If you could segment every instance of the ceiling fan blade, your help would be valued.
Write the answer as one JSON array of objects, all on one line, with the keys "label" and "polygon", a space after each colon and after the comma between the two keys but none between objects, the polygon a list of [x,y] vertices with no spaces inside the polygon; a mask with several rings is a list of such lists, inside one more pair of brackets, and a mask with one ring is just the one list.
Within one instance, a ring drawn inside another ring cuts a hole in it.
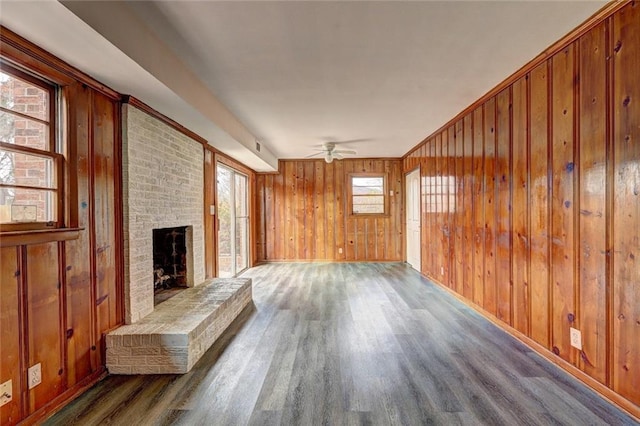
[{"label": "ceiling fan blade", "polygon": [[333,151],[332,154],[333,158],[338,159],[339,159],[339,160],[344,158],[341,154],[340,152]]},{"label": "ceiling fan blade", "polygon": [[322,155],[325,155],[325,151],[320,151],[314,154],[309,155],[303,158],[310,158]]},{"label": "ceiling fan blade", "polygon": [[335,153],[344,154],[349,154],[354,155],[358,153],[354,150],[344,149],[337,149],[333,151],[334,155]]}]

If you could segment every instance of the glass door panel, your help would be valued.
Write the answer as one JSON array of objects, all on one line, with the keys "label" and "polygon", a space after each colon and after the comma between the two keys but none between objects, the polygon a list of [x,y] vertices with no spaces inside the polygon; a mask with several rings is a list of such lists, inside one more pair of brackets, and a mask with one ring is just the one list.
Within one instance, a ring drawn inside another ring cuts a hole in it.
[{"label": "glass door panel", "polygon": [[236,250],[235,256],[236,268],[236,273],[240,272],[248,267],[248,206],[247,181],[247,177],[243,175],[234,173],[235,181],[235,194],[236,214],[235,218],[236,222],[235,232],[236,238],[236,242],[235,246]]},{"label": "glass door panel", "polygon": [[217,163],[217,203],[218,225],[218,277],[232,277],[248,267],[248,223],[249,219],[248,210],[248,177],[219,163]]}]

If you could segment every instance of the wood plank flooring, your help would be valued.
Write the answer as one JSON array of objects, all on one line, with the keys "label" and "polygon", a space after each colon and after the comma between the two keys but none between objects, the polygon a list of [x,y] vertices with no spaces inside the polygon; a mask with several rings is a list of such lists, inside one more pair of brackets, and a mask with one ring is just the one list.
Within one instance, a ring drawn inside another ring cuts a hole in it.
[{"label": "wood plank flooring", "polygon": [[429,424],[510,425],[637,425],[633,419],[505,333],[403,263],[298,263],[262,265],[242,274],[253,278],[255,307],[246,310],[188,374],[157,376],[109,376],[46,422],[52,425],[173,425],[337,425],[386,424],[419,425]]}]

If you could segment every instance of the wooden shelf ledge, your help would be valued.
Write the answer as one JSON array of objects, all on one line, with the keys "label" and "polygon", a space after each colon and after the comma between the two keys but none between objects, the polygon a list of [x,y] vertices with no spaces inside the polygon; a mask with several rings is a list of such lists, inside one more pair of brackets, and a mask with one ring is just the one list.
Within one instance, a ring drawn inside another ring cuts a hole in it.
[{"label": "wooden shelf ledge", "polygon": [[80,231],[84,230],[84,228],[55,228],[57,229],[26,230],[16,231],[0,232],[0,247],[4,247],[36,244],[60,241],[64,241],[78,239]]}]

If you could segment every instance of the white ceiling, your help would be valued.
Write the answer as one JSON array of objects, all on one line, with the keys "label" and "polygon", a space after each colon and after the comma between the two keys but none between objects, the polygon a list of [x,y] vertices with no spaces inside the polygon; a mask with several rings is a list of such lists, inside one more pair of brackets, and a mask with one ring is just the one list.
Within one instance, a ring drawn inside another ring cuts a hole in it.
[{"label": "white ceiling", "polygon": [[[125,76],[109,75],[100,68],[93,70],[95,76],[118,90],[122,88],[195,131],[256,169],[268,170],[276,164],[270,152],[279,158],[303,158],[324,141],[357,141],[339,146],[359,151],[357,157],[399,157],[509,75],[605,5],[602,1],[462,1],[384,2],[234,1],[64,2],[65,9],[47,2],[49,21],[53,8],[60,16],[72,10],[74,17],[65,17],[77,37],[94,40],[121,55],[123,64],[136,69],[135,78],[153,82],[139,88]],[[82,56],[96,57],[95,49],[65,49],[59,24],[46,31],[34,29],[23,10],[11,2],[3,2],[2,23],[38,43],[75,65],[82,62]],[[263,142],[264,152],[254,152],[255,138]],[[163,86],[160,94],[150,87]]]}]

